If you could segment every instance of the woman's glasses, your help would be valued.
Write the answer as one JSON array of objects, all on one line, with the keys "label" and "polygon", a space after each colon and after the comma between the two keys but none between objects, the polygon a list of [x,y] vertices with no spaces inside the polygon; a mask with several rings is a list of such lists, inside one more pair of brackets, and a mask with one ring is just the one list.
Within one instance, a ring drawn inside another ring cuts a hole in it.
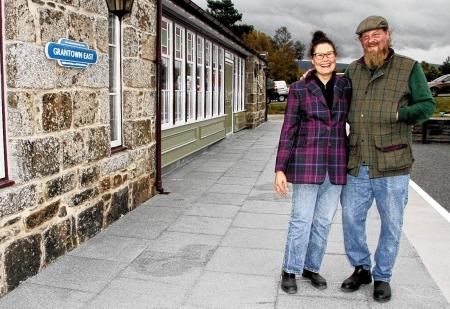
[{"label": "woman's glasses", "polygon": [[335,56],[335,51],[327,51],[329,52],[321,53],[314,53],[313,55],[316,59],[321,60],[323,60],[325,57],[329,59],[333,59]]}]

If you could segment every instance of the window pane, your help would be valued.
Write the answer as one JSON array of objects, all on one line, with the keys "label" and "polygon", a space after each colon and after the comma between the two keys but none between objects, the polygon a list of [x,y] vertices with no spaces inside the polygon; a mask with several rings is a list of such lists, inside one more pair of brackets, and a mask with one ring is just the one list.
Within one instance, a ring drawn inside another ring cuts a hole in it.
[{"label": "window pane", "polygon": [[121,57],[120,53],[121,39],[121,25],[118,17],[112,14],[109,14],[109,78],[110,100],[110,138],[112,147],[120,146],[122,143],[122,111],[121,66]]},{"label": "window pane", "polygon": [[187,64],[186,78],[186,82],[187,108],[188,108],[187,113],[187,119],[191,119],[195,118],[195,90],[194,83],[195,79],[194,70],[194,65],[192,64]]},{"label": "window pane", "polygon": [[175,121],[179,121],[183,120],[183,88],[182,62],[180,61],[175,61],[175,69],[174,73],[175,81]]},{"label": "window pane", "polygon": [[165,57],[162,58],[161,75],[161,97],[162,101],[161,103],[162,109],[161,114],[162,112],[162,120],[161,118],[162,124],[170,123],[169,122],[169,102],[170,102],[169,98],[170,90],[169,86],[170,78],[170,69],[169,65],[170,63],[170,59]]},{"label": "window pane", "polygon": [[203,118],[204,116],[204,68],[202,64],[203,64],[203,38],[199,37],[197,39],[197,56],[196,79],[197,101],[197,117],[199,118]]}]

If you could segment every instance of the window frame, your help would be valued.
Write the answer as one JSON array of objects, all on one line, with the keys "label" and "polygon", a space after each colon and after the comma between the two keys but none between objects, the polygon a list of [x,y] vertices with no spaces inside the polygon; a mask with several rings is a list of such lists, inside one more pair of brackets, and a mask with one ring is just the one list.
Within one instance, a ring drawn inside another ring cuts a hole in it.
[{"label": "window frame", "polygon": [[[201,120],[205,118],[205,81],[204,50],[204,46],[205,40],[202,36],[198,35],[196,37],[196,91],[197,95],[196,99],[197,113],[197,120]],[[201,42],[201,47],[199,51],[199,41]]]},{"label": "window frame", "polygon": [[[223,116],[225,112],[225,55],[228,49],[218,41],[197,31],[184,22],[170,15],[162,16],[161,35],[161,46],[162,62],[160,96],[161,94],[161,128],[165,130],[192,123]],[[191,77],[195,77],[195,83],[190,83]],[[165,84],[165,78],[169,78],[169,82]],[[177,93],[182,93],[182,97],[177,97]],[[182,46],[181,50],[177,48],[178,44]],[[182,86],[176,83],[180,79]],[[164,70],[168,65],[168,71]]]},{"label": "window frame", "polygon": [[212,41],[205,39],[204,44],[204,60],[205,78],[204,76],[205,82],[205,118],[211,118],[212,116],[213,93],[212,76]]},{"label": "window frame", "polygon": [[[123,143],[123,130],[122,126],[123,122],[123,86],[122,55],[122,39],[123,35],[122,30],[122,24],[120,18],[109,12],[109,30],[108,37],[109,59],[109,75],[110,73],[109,88],[110,116],[110,138],[111,148],[121,147]],[[115,130],[117,138],[113,140],[113,130]],[[112,118],[115,112],[117,117]],[[114,52],[110,51],[114,47]],[[110,31],[114,31],[113,35]]]},{"label": "window frame", "polygon": [[[196,120],[197,110],[196,98],[197,94],[196,85],[196,65],[197,58],[196,51],[196,36],[194,32],[190,30],[186,29],[186,91],[186,122],[192,122]],[[188,80],[187,69],[190,64],[192,67],[192,71],[190,75],[191,79],[190,84]],[[189,60],[190,53],[192,53],[192,58],[193,59]],[[191,40],[189,40],[189,36],[191,36]],[[190,91],[190,93],[187,92]]]},{"label": "window frame", "polygon": [[[161,41],[161,52],[162,62],[167,61],[167,78],[166,82],[167,86],[167,89],[159,89],[162,93],[161,96],[162,100],[161,105],[161,125],[162,129],[172,127],[173,123],[174,106],[173,105],[174,100],[173,83],[173,43],[172,45],[173,37],[173,25],[172,21],[162,16],[162,26],[165,22],[167,25],[167,50],[166,54],[163,50],[163,45]],[[165,112],[167,114],[167,118],[163,116]],[[161,40],[165,38],[161,35]],[[161,26],[161,31],[163,28]]]},{"label": "window frame", "polygon": [[[186,115],[185,104],[186,100],[185,85],[186,81],[185,66],[186,65],[185,58],[185,28],[177,23],[174,23],[174,41],[173,64],[174,70],[173,74],[174,80],[173,79],[174,87],[174,125],[177,125],[185,123]],[[180,47],[179,45],[180,53],[180,57],[177,57],[177,29],[180,29]],[[177,61],[180,65],[180,77],[179,81],[176,81],[176,69]],[[177,95],[176,91],[179,91],[179,102],[177,102]],[[177,83],[180,89],[176,89]]]}]

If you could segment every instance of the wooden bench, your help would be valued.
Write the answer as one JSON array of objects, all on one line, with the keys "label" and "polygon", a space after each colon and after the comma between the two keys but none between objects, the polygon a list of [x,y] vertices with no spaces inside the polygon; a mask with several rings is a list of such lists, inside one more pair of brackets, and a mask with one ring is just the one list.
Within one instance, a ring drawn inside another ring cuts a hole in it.
[{"label": "wooden bench", "polygon": [[421,125],[414,126],[413,131],[414,141],[420,141],[424,144],[431,142],[439,142],[450,143],[450,116],[444,116],[442,117],[433,117],[426,121]]}]

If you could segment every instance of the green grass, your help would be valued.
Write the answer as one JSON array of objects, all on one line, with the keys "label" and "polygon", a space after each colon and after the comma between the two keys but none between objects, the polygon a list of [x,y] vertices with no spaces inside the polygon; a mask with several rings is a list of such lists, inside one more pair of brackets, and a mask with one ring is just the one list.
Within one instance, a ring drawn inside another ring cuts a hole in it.
[{"label": "green grass", "polygon": [[450,113],[450,96],[437,96],[439,97],[435,97],[436,105],[436,107],[435,114],[439,114],[439,112],[443,112]]},{"label": "green grass", "polygon": [[[435,98],[436,104],[436,108],[435,115],[439,115],[440,112],[443,112],[450,113],[450,96],[439,96]],[[268,114],[284,114],[286,103],[287,102],[271,102],[268,106]]]},{"label": "green grass", "polygon": [[284,114],[286,105],[286,102],[278,102],[272,101],[268,106],[268,114]]}]

